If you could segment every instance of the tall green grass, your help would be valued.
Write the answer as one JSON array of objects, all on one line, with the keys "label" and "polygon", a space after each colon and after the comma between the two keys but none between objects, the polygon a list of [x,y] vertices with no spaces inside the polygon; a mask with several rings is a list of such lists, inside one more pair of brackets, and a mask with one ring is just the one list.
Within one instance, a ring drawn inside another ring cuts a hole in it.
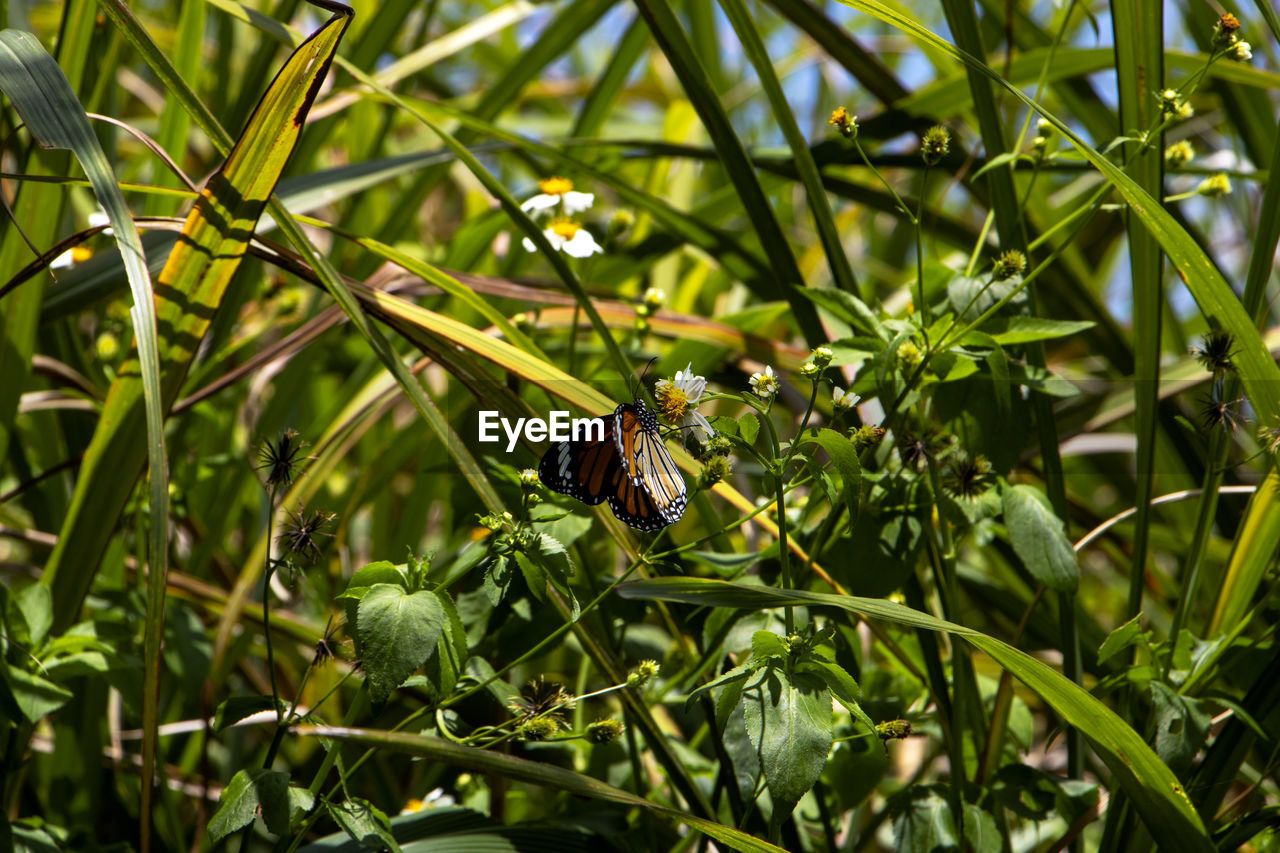
[{"label": "tall green grass", "polygon": [[[1277,17],[1267,5],[1221,12],[1151,3],[1000,5],[951,0],[925,10],[871,0],[388,3],[377,6],[199,3],[140,6],[109,1],[12,8],[0,44],[5,224],[0,232],[0,770],[1,836],[20,849],[329,849],[349,840],[374,848],[691,850],[707,843],[738,850],[1230,850],[1276,844],[1275,601],[1280,383],[1270,289],[1280,224]],[[710,384],[700,407],[720,435],[717,451],[668,436],[691,493],[683,519],[653,536],[532,481],[544,443],[480,444],[477,413],[605,415],[688,366]],[[521,207],[553,175],[596,197],[579,219],[604,251],[584,260],[557,251],[543,214]],[[778,394],[752,391],[767,369],[780,377]]]}]

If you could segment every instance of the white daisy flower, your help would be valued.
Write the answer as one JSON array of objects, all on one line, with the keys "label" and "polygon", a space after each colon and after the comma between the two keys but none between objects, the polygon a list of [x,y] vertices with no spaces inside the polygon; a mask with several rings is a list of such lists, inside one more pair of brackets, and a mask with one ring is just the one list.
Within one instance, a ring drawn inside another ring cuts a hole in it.
[{"label": "white daisy flower", "polygon": [[779,381],[771,366],[766,365],[764,373],[753,373],[750,379],[750,387],[756,395],[766,400],[771,399],[779,390]]},{"label": "white daisy flower", "polygon": [[848,392],[838,387],[833,387],[832,398],[834,406],[836,410],[842,410],[851,408],[857,405],[860,400],[860,395]]},{"label": "white daisy flower", "polygon": [[689,427],[699,442],[705,444],[715,433],[706,417],[697,411],[697,405],[706,387],[706,377],[695,375],[690,362],[683,371],[677,371],[672,381],[663,379],[656,382],[655,395],[660,412],[669,422],[677,424],[681,427]]},{"label": "white daisy flower", "polygon": [[[602,253],[603,249],[596,242],[590,232],[577,223],[562,217],[552,221],[543,233],[554,249],[576,258],[584,258],[596,253]],[[529,237],[523,238],[522,244],[527,251],[534,252],[537,247]]]},{"label": "white daisy flower", "polygon": [[75,263],[75,249],[68,249],[53,259],[48,266],[52,269],[69,269],[73,267]]},{"label": "white daisy flower", "polygon": [[538,182],[541,193],[532,197],[521,204],[521,209],[527,213],[546,210],[562,204],[564,214],[569,215],[589,209],[594,201],[594,194],[574,191],[572,181],[562,177],[551,177]]}]

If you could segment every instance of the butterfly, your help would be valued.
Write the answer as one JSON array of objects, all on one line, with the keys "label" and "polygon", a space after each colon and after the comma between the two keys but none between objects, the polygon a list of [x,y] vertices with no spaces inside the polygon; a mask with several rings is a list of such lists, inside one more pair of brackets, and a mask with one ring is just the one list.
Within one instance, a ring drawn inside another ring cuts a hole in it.
[{"label": "butterfly", "polygon": [[687,486],[664,442],[656,415],[638,399],[633,403],[619,405],[612,414],[601,418],[605,426],[601,438],[555,442],[544,454],[538,469],[541,481],[553,490],[593,506],[607,500],[615,516],[629,526],[643,531],[657,531],[681,518],[687,504]]}]

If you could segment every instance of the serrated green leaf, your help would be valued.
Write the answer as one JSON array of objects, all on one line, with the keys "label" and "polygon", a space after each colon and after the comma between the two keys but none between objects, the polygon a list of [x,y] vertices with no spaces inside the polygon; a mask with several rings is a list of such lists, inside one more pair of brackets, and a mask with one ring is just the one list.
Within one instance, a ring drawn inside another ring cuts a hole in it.
[{"label": "serrated green leaf", "polygon": [[786,657],[788,653],[788,648],[784,639],[775,633],[768,631],[758,631],[753,633],[752,640],[752,651],[754,659],[761,660],[773,657]]},{"label": "serrated green leaf", "polygon": [[1031,486],[1020,484],[1006,489],[1003,500],[1003,513],[1014,550],[1035,579],[1059,592],[1074,593],[1078,587],[1079,577],[1078,565],[1073,548],[1064,531],[1062,520],[1055,514],[1042,494]]},{"label": "serrated green leaf", "polygon": [[286,772],[257,768],[237,771],[222,793],[217,811],[209,822],[206,832],[211,843],[215,843],[252,823],[260,809],[269,830],[278,835],[287,833],[289,826],[289,778]]},{"label": "serrated green leaf", "polygon": [[1176,772],[1183,772],[1189,768],[1192,760],[1205,743],[1213,717],[1202,700],[1180,694],[1161,681],[1151,680],[1149,686],[1155,724],[1155,748],[1158,755]]},{"label": "serrated green leaf", "polygon": [[429,658],[437,652],[437,647],[446,619],[442,604],[432,592],[422,591],[408,594],[402,587],[388,584],[375,584],[361,600],[358,607],[356,631],[363,669],[366,674],[371,699],[376,705],[382,702]]},{"label": "serrated green leaf", "polygon": [[383,584],[398,585],[408,591],[408,581],[404,573],[397,567],[388,561],[378,561],[364,566],[357,570],[350,579],[345,590],[337,598],[358,600],[375,584]]},{"label": "serrated green leaf", "polygon": [[783,668],[774,666],[761,671],[744,686],[742,700],[747,731],[759,753],[766,783],[775,803],[774,822],[786,816],[818,779],[826,762],[833,739],[833,720],[830,696],[817,678],[799,674],[792,680]]},{"label": "serrated green leaf", "polygon": [[850,523],[856,522],[859,511],[861,491],[861,467],[857,451],[849,439],[828,428],[822,428],[814,435],[806,436],[806,442],[819,445],[830,457],[833,465],[842,477],[842,493],[849,516]]},{"label": "serrated green leaf", "polygon": [[366,800],[352,797],[339,803],[326,803],[326,809],[332,819],[363,849],[400,851],[400,847],[392,834],[389,820],[386,814]]},{"label": "serrated green leaf", "polygon": [[753,446],[760,430],[760,423],[757,417],[752,413],[747,413],[738,418],[738,434],[747,445]]}]

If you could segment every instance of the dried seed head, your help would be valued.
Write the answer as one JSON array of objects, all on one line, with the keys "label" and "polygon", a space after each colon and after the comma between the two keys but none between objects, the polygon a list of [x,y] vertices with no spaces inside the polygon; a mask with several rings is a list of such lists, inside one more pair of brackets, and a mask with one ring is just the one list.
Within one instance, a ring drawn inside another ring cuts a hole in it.
[{"label": "dried seed head", "polygon": [[1227,48],[1237,43],[1239,37],[1238,32],[1241,26],[1240,21],[1232,14],[1228,13],[1222,15],[1214,24],[1212,39],[1212,45],[1219,49]]},{"label": "dried seed head", "polygon": [[1201,414],[1202,424],[1206,430],[1220,429],[1228,435],[1234,434],[1244,420],[1238,409],[1239,404],[1243,402],[1243,397],[1228,401],[1222,398],[1222,389],[1220,383],[1216,383],[1210,396],[1203,399],[1203,406]]},{"label": "dried seed head", "polygon": [[992,464],[981,454],[970,456],[962,451],[955,454],[949,459],[947,469],[943,478],[943,487],[955,497],[967,500],[973,500],[982,495],[992,484]]},{"label": "dried seed head", "polygon": [[1235,353],[1232,334],[1224,330],[1212,330],[1190,349],[1191,355],[1199,361],[1204,369],[1213,373],[1216,379],[1235,368],[1232,358]]},{"label": "dried seed head", "polygon": [[321,511],[307,512],[301,509],[291,513],[278,540],[288,553],[295,555],[306,563],[315,563],[321,555],[323,546],[322,537],[333,536],[325,528],[335,519],[334,514]]},{"label": "dried seed head", "polygon": [[308,458],[300,454],[306,443],[298,440],[298,434],[295,430],[289,429],[282,432],[276,439],[265,442],[259,452],[259,470],[267,470],[267,486],[274,489],[290,485],[299,472],[302,461]]}]

